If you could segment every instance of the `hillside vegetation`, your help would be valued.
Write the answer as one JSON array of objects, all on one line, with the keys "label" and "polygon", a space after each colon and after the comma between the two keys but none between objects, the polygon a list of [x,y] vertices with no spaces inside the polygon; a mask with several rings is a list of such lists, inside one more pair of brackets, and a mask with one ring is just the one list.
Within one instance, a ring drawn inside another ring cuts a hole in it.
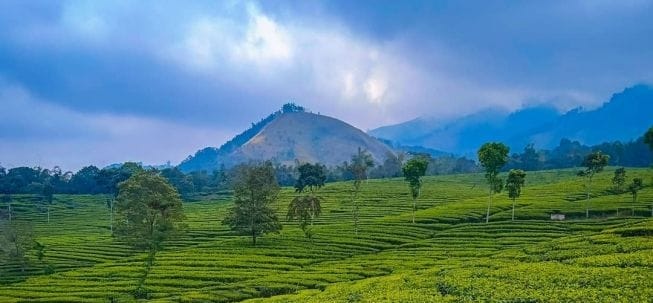
[{"label": "hillside vegetation", "polygon": [[[412,201],[407,184],[401,179],[367,180],[359,194],[360,220],[358,236],[354,235],[351,210],[352,182],[331,183],[322,188],[322,215],[315,220],[312,240],[306,239],[296,222],[285,222],[281,233],[262,236],[253,247],[248,236],[236,236],[221,222],[232,203],[230,198],[184,204],[186,231],[168,242],[158,255],[145,284],[152,302],[410,302],[647,302],[653,298],[653,220],[651,216],[653,189],[649,186],[640,191],[637,204],[628,194],[614,195],[610,191],[613,168],[595,176],[590,207],[590,219],[586,220],[583,180],[577,177],[575,170],[528,172],[526,186],[517,202],[516,221],[511,221],[512,201],[503,193],[495,196],[489,223],[484,223],[487,203],[487,188],[482,174],[473,174],[425,177],[415,215],[415,224],[411,223]],[[112,238],[109,229],[109,212],[104,195],[56,195],[50,214],[50,223],[31,195],[14,196],[15,221],[32,221],[34,238],[45,247],[42,260],[31,254],[28,268],[23,271],[18,264],[5,262],[0,268],[0,302],[131,302],[147,256]],[[280,217],[285,218],[288,202],[296,195],[291,188],[284,188],[275,206]],[[628,169],[628,178],[641,176],[650,184],[651,170]],[[561,212],[567,216],[567,221],[550,221],[551,212]],[[46,264],[54,268],[54,273],[44,274]]]}]

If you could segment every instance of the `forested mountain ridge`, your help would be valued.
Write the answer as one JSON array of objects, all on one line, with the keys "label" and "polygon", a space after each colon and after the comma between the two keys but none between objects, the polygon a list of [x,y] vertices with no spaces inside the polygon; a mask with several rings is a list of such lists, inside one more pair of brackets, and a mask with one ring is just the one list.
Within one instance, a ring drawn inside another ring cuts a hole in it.
[{"label": "forested mountain ridge", "polygon": [[563,138],[578,141],[587,145],[594,145],[606,142],[620,141],[625,142],[638,138],[653,122],[653,86],[640,84],[613,95],[610,100],[597,109],[589,110],[577,108],[563,114],[558,113],[553,107],[541,105],[522,109],[512,113],[498,109],[489,109],[449,122],[440,122],[427,118],[419,118],[400,124],[378,128],[368,132],[372,135],[404,145],[417,145],[457,154],[472,155],[480,144],[489,141],[503,141],[514,150],[522,150],[527,144],[533,144],[538,148],[552,149],[556,147]]}]

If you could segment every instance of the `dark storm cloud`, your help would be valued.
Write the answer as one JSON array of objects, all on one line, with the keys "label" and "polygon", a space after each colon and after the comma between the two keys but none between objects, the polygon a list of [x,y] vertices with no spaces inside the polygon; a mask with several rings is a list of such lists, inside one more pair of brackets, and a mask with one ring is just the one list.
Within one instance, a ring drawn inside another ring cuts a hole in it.
[{"label": "dark storm cloud", "polygon": [[[202,146],[215,146],[291,99],[316,111],[335,116],[364,129],[405,120],[423,115],[449,119],[490,107],[518,108],[529,103],[550,103],[564,110],[578,105],[595,106],[608,99],[611,93],[639,82],[653,81],[653,34],[652,3],[648,1],[577,1],[286,1],[243,2],[185,1],[175,2],[145,1],[3,1],[0,5],[0,93],[5,121],[0,123],[3,146],[0,161],[25,164],[33,160],[24,150],[47,150],[49,145],[32,143],[46,138],[55,154],[47,157],[77,167],[84,161],[112,162],[128,157],[141,157],[143,161],[179,160]],[[95,156],[82,159],[71,145],[87,145]],[[106,145],[132,146],[119,151],[131,156],[120,157]]]}]

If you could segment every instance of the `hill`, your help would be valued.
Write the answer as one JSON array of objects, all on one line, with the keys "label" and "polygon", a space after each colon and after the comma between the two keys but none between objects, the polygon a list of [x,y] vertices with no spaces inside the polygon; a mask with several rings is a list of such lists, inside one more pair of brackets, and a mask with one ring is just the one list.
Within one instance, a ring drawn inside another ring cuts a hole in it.
[{"label": "hill", "polygon": [[179,165],[181,171],[213,170],[222,165],[230,167],[242,162],[268,160],[281,164],[294,164],[296,160],[303,162],[317,162],[330,166],[340,165],[345,161],[349,161],[351,156],[360,148],[368,151],[377,162],[382,162],[388,155],[393,153],[392,149],[382,142],[368,135],[364,132],[340,120],[331,117],[305,112],[303,108],[291,110],[285,108],[273,114],[264,119],[219,148],[208,147],[197,152],[194,156],[190,156]]},{"label": "hill", "polygon": [[531,142],[539,148],[553,149],[564,138],[577,141],[587,145],[593,145],[618,140],[626,142],[641,136],[653,123],[651,116],[653,112],[653,87],[645,85],[636,85],[616,94],[599,108],[593,110],[575,109],[563,114],[558,113],[554,108],[546,106],[529,107],[512,113],[498,109],[490,109],[470,115],[454,121],[442,122],[427,118],[419,118],[400,124],[378,128],[368,132],[374,136],[406,145],[418,145],[459,154],[473,154],[480,145],[488,141],[501,141],[510,146],[513,151],[521,150]]}]

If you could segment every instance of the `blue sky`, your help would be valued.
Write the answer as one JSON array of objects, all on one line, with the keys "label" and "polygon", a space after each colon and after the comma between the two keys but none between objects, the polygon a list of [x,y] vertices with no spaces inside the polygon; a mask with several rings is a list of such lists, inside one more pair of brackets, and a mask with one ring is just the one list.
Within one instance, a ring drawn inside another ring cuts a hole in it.
[{"label": "blue sky", "polygon": [[74,170],[89,164],[102,165],[131,160],[148,163],[178,162],[201,147],[217,146],[290,100],[321,113],[337,117],[365,130],[422,116],[449,120],[493,106],[514,110],[530,104],[548,103],[563,111],[577,106],[594,107],[608,100],[611,94],[636,83],[653,83],[653,2],[640,0],[494,1],[69,1],[4,1],[0,2],[0,165],[7,167],[23,165],[50,167],[57,165]]}]

